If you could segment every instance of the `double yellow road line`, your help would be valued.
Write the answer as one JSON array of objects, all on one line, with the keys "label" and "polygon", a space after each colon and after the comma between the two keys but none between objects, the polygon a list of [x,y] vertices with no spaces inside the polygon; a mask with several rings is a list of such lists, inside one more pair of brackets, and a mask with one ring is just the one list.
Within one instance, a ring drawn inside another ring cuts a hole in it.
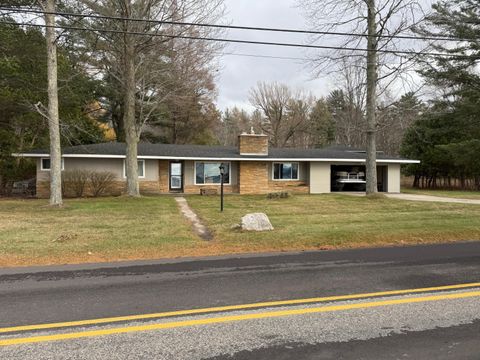
[{"label": "double yellow road line", "polygon": [[[237,315],[230,315],[190,320],[183,320],[172,322],[120,327],[96,330],[87,330],[76,332],[47,335],[12,338],[0,340],[0,346],[82,338],[144,331],[166,329],[249,320],[339,311],[344,310],[368,308],[404,304],[468,298],[480,296],[480,291],[471,291],[451,294],[444,294],[385,300],[339,305],[335,305],[287,310],[261,312]],[[189,315],[198,315],[219,312],[281,306],[287,306],[346,300],[354,300],[378,297],[389,296],[456,290],[480,287],[480,283],[470,283],[445,286],[378,292],[338,296],[322,297],[266,302],[238,305],[186,310],[148,314],[95,319],[56,323],[31,325],[0,328],[0,333],[53,329],[114,323],[119,322],[141,320],[148,320]]]}]

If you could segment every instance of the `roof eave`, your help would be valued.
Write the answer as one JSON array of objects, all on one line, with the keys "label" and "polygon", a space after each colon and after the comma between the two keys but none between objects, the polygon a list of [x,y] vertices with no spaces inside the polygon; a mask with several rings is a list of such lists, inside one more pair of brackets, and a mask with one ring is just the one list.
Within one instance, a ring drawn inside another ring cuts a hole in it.
[{"label": "roof eave", "polygon": [[[163,156],[147,156],[139,155],[138,159],[165,160],[175,160],[220,161],[268,161],[272,162],[279,161],[322,162],[345,162],[364,163],[366,159],[344,158],[284,158],[280,157],[276,158],[270,157],[265,158],[257,157],[254,158],[250,157],[201,157]],[[117,159],[125,159],[125,155],[93,154],[62,154],[62,157],[67,158],[94,158]],[[419,164],[420,160],[402,159],[377,159],[377,163]],[[48,154],[26,153],[16,153],[11,156],[20,157],[43,158],[51,156]]]}]

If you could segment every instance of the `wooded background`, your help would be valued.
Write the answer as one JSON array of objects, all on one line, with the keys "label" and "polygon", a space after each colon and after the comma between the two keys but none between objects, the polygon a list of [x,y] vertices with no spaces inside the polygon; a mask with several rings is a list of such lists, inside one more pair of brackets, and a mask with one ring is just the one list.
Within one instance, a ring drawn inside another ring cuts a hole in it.
[{"label": "wooded background", "polygon": [[[198,27],[195,23],[226,24],[223,0],[139,0],[133,5],[129,0],[80,0],[57,2],[57,11],[75,14],[99,14],[105,17],[88,17],[58,16],[57,41],[60,133],[62,146],[127,140],[126,121],[133,120],[136,141],[184,144],[236,145],[238,135],[251,129],[268,134],[271,146],[313,148],[336,144],[365,149],[367,134],[367,105],[366,56],[340,49],[328,55],[336,69],[329,74],[335,81],[327,96],[318,98],[303,89],[293,88],[288,84],[259,82],[249,93],[249,102],[255,110],[251,112],[237,106],[220,110],[216,106],[218,63],[224,44],[202,39],[225,37],[226,28]],[[422,164],[408,165],[403,170],[405,175],[412,176],[413,186],[472,189],[480,190],[480,85],[478,70],[480,50],[480,0],[437,1],[420,21],[408,26],[411,35],[423,41],[424,47],[408,57],[408,69],[397,61],[394,71],[379,70],[379,85],[375,100],[375,134],[377,151],[420,160]],[[11,190],[13,182],[35,176],[35,167],[31,160],[15,158],[10,155],[49,146],[49,130],[46,118],[40,113],[48,104],[45,29],[35,22],[36,13],[26,13],[26,9],[38,9],[34,1],[3,1],[0,11],[0,192],[4,194]],[[417,91],[400,91],[383,78],[400,76],[414,72],[420,76],[423,82]],[[304,0],[300,2],[315,29],[320,29],[316,1]],[[128,83],[126,65],[130,56],[134,61],[133,96],[131,105],[125,94]],[[305,69],[318,77],[327,61],[324,54],[318,54]],[[405,29],[396,27],[384,43],[400,51],[397,41]],[[380,68],[391,63],[391,56],[380,52],[376,63]],[[411,1],[392,1],[391,6],[413,6]],[[130,19],[139,18],[145,21],[120,20],[118,16]],[[187,22],[194,25],[177,26],[175,22]],[[350,38],[343,43],[345,48],[355,40]],[[379,9],[379,26],[385,16]],[[86,28],[104,30],[92,31],[78,30]]]}]

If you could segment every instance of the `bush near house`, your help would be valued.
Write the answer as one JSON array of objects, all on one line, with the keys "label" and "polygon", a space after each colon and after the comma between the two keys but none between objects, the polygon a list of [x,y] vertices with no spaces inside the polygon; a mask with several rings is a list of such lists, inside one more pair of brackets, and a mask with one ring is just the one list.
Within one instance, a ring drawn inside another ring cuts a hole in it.
[{"label": "bush near house", "polygon": [[62,192],[65,197],[75,197],[79,198],[85,196],[90,196],[97,197],[105,195],[111,195],[114,189],[114,185],[115,175],[110,172],[103,172],[83,170],[71,170],[62,172]]}]

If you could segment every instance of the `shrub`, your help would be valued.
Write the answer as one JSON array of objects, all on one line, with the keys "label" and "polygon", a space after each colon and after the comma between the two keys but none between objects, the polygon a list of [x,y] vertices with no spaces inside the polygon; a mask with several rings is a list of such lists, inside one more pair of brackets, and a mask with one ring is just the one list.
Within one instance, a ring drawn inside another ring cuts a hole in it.
[{"label": "shrub", "polygon": [[268,199],[273,199],[286,198],[290,197],[290,194],[288,192],[284,191],[280,192],[276,192],[268,193],[267,196]]},{"label": "shrub", "polygon": [[92,193],[93,197],[98,197],[111,192],[113,187],[115,176],[112,172],[100,172],[92,171],[89,175],[89,180]]},{"label": "shrub", "polygon": [[90,175],[90,172],[85,170],[70,170],[62,172],[62,192],[64,196],[71,195],[75,197],[81,197],[85,194],[86,185]]}]

